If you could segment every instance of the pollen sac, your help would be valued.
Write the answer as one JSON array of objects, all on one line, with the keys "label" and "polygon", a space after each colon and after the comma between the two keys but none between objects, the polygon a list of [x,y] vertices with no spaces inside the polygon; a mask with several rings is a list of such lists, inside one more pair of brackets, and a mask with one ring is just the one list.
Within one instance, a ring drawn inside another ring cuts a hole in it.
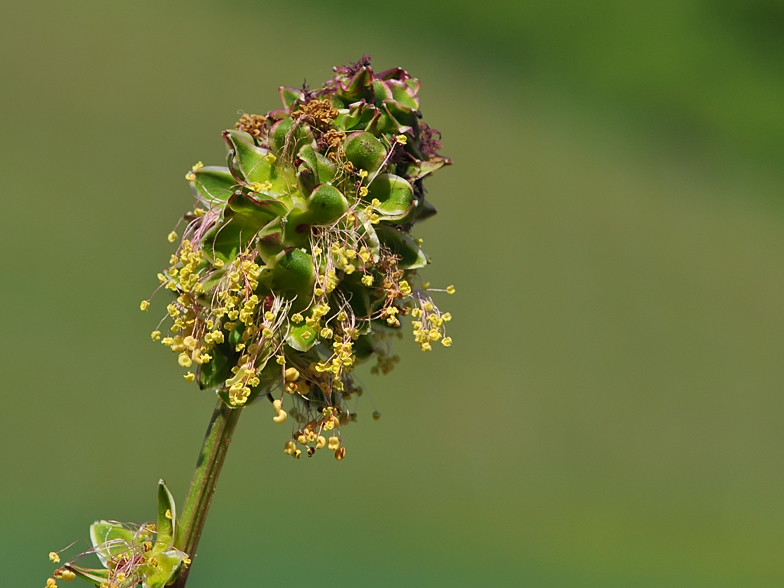
[{"label": "pollen sac", "polygon": [[[376,74],[367,56],[355,63],[334,69],[334,76],[318,89],[280,87],[281,108],[262,114],[245,114],[221,135],[227,149],[225,166],[196,163],[184,174],[196,203],[170,238],[179,242],[166,269],[157,276],[162,287],[173,294],[165,323],[153,338],[173,350],[187,382],[195,380],[202,389],[213,391],[230,407],[238,408],[259,399],[271,398],[270,390],[283,391],[274,411],[276,422],[293,421],[305,448],[286,445],[289,455],[312,454],[326,444],[323,433],[330,432],[330,446],[341,460],[346,449],[336,446],[336,429],[356,418],[346,402],[362,392],[352,376],[357,364],[370,359],[373,373],[386,373],[398,362],[387,339],[399,334],[408,319],[421,349],[430,349],[435,340],[451,345],[443,316],[430,295],[440,290],[425,286],[416,273],[431,262],[413,233],[418,223],[435,215],[435,206],[425,198],[424,179],[452,162],[441,154],[440,133],[421,120],[418,81],[400,67]],[[128,542],[122,529],[102,526],[101,530]]]}]

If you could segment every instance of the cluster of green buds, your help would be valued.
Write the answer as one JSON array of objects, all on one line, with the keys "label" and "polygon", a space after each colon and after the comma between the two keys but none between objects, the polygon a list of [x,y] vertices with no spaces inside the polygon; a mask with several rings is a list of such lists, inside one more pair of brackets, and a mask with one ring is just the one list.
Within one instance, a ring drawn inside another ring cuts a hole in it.
[{"label": "cluster of green buds", "polygon": [[[162,588],[173,581],[182,569],[186,568],[192,563],[188,555],[172,546],[176,532],[176,514],[174,501],[164,481],[160,480],[158,487],[158,510],[157,523],[150,522],[141,524],[125,523],[104,520],[95,522],[89,529],[93,548],[78,555],[59,567],[47,581],[46,588],[56,588],[58,580],[69,581],[77,577],[87,580],[100,588],[130,588],[140,585],[144,588]],[[90,554],[96,554],[103,568],[87,568],[76,563]],[[60,552],[50,552],[49,557],[51,562],[61,564]]]},{"label": "cluster of green buds", "polygon": [[[351,66],[334,68],[335,76],[319,89],[280,87],[283,108],[263,115],[243,114],[235,128],[222,132],[228,148],[227,167],[196,165],[185,175],[195,199],[194,209],[184,216],[183,236],[168,268],[158,276],[162,288],[172,291],[174,300],[168,305],[168,333],[156,329],[151,335],[176,354],[187,381],[196,381],[202,389],[216,391],[225,404],[236,409],[265,396],[272,404],[274,422],[295,422],[284,452],[296,457],[328,446],[339,460],[345,456],[338,427],[356,418],[346,403],[363,392],[351,374],[358,362],[375,357],[374,373],[386,373],[398,359],[390,353],[388,339],[401,333],[401,318],[411,314],[415,339],[424,351],[437,344],[451,346],[446,327],[452,316],[439,311],[430,296],[433,291],[453,293],[455,288],[431,289],[416,273],[430,261],[411,232],[413,225],[435,214],[435,208],[426,200],[422,179],[451,162],[438,154],[440,134],[420,120],[417,80],[400,68],[374,74],[368,57]],[[175,243],[180,237],[173,231],[168,240]]]}]

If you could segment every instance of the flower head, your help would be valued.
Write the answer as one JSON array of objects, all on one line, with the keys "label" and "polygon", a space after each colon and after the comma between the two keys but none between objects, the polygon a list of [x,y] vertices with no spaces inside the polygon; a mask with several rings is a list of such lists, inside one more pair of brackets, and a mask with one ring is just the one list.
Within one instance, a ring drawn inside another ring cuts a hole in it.
[{"label": "flower head", "polygon": [[175,300],[167,306],[170,336],[152,335],[175,353],[188,381],[196,380],[201,388],[214,390],[227,405],[238,408],[264,396],[273,402],[275,423],[294,422],[294,433],[284,452],[296,457],[327,446],[341,459],[345,454],[338,428],[353,418],[346,401],[362,392],[351,374],[358,363],[374,356],[377,372],[387,373],[397,359],[389,353],[388,338],[400,331],[405,316],[413,315],[414,337],[424,350],[435,340],[449,346],[445,320],[420,282],[417,271],[431,262],[411,235],[414,225],[436,213],[425,197],[423,178],[451,162],[437,153],[436,132],[419,120],[419,81],[400,68],[374,74],[368,57],[351,66],[335,68],[335,76],[318,90],[280,88],[283,108],[263,115],[243,115],[235,127],[222,133],[229,150],[227,167],[195,165],[186,175],[196,201],[193,212],[186,214],[182,239],[166,270],[159,276],[161,286],[171,291]]}]

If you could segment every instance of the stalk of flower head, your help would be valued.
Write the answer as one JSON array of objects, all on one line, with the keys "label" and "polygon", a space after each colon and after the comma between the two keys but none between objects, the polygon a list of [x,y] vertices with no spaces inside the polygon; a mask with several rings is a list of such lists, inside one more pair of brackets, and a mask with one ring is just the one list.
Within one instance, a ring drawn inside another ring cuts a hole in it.
[{"label": "stalk of flower head", "polygon": [[[168,241],[178,243],[166,269],[158,275],[160,289],[172,292],[165,318],[151,336],[173,352],[186,380],[219,396],[180,521],[176,518],[173,500],[162,480],[159,486],[159,516],[156,524],[132,525],[100,520],[91,527],[92,548],[105,568],[87,569],[75,563],[80,556],[60,567],[48,583],[79,576],[103,588],[184,586],[231,436],[243,406],[266,399],[275,424],[291,423],[283,452],[295,458],[325,450],[340,461],[347,455],[340,430],[357,417],[347,402],[363,393],[352,372],[361,361],[373,360],[372,373],[388,373],[398,359],[390,350],[391,339],[400,336],[404,318],[409,316],[415,340],[425,352],[437,343],[449,348],[452,341],[446,331],[451,315],[440,311],[431,298],[433,292],[453,293],[455,288],[433,289],[417,275],[430,261],[411,232],[415,224],[436,214],[423,189],[423,178],[451,162],[438,154],[440,133],[421,121],[418,95],[419,81],[400,68],[375,74],[365,56],[354,65],[334,68],[335,76],[318,89],[280,87],[283,108],[262,115],[246,114],[222,136],[228,148],[226,167],[196,164],[185,176],[196,202],[181,224],[182,237],[172,231]],[[140,308],[147,311],[151,301],[144,300]]]}]

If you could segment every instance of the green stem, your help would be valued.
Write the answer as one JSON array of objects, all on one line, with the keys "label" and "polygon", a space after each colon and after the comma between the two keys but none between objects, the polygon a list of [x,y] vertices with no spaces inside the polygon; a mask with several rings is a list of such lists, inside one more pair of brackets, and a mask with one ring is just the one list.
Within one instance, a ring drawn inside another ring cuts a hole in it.
[{"label": "green stem", "polygon": [[[242,408],[231,409],[219,399],[205,436],[189,491],[177,529],[174,545],[193,559],[227,451]],[[172,585],[172,588],[181,588],[185,586],[190,568],[186,568]]]}]

